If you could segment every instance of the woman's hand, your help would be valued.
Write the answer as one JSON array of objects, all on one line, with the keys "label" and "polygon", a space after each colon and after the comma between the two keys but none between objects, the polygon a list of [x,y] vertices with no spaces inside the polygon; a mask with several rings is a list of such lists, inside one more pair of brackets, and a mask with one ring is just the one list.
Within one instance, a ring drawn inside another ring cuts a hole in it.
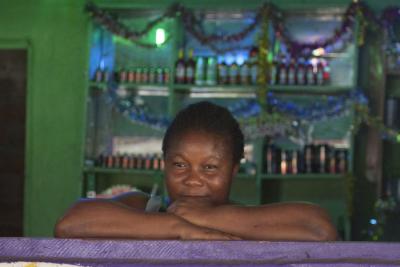
[{"label": "woman's hand", "polygon": [[203,225],[204,220],[206,220],[206,215],[210,214],[215,208],[215,206],[208,198],[196,197],[189,197],[185,198],[182,198],[175,201],[168,207],[167,212],[171,213],[188,221],[191,223],[198,225]]},{"label": "woman's hand", "polygon": [[185,224],[179,226],[179,233],[180,239],[185,240],[240,240],[242,239],[233,235],[216,230],[198,226],[192,224],[188,222],[183,223]]}]

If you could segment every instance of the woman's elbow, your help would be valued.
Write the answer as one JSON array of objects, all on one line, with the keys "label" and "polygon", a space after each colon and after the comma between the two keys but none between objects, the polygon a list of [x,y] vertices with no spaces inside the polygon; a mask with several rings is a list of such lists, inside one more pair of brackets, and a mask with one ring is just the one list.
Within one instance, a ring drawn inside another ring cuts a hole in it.
[{"label": "woman's elbow", "polygon": [[90,207],[90,202],[83,201],[75,204],[61,217],[57,221],[54,228],[54,236],[57,238],[72,238],[76,236],[75,229],[81,224],[82,216]]},{"label": "woman's elbow", "polygon": [[316,218],[315,222],[313,224],[313,230],[315,237],[316,241],[334,241],[338,240],[338,235],[337,231],[335,227],[332,223],[330,217],[327,212],[323,209],[319,207],[316,211],[315,219]]}]

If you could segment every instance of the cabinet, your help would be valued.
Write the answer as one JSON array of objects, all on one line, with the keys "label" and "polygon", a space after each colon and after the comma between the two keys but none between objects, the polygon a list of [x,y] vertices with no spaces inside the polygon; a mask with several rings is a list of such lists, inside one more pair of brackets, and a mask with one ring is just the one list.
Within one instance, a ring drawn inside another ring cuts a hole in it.
[{"label": "cabinet", "polygon": [[[142,154],[143,160],[155,160],[150,155],[144,156],[143,153],[160,155],[162,130],[156,129],[163,125],[163,119],[171,119],[178,110],[188,104],[202,100],[212,101],[231,108],[241,101],[257,100],[260,90],[268,90],[277,99],[284,102],[307,106],[311,103],[328,102],[330,97],[338,99],[355,90],[357,78],[357,45],[351,40],[314,60],[325,60],[331,69],[329,83],[324,85],[250,84],[218,84],[214,85],[192,84],[176,84],[173,78],[179,49],[183,48],[187,53],[189,48],[193,49],[196,57],[224,57],[225,61],[246,61],[249,48],[244,48],[237,51],[218,54],[208,47],[201,44],[186,32],[178,20],[170,19],[162,25],[170,36],[170,41],[156,49],[150,51],[125,42],[99,28],[94,27],[90,76],[95,77],[96,68],[117,71],[118,76],[123,71],[140,67],[169,70],[169,79],[161,79],[155,83],[145,83],[115,82],[93,82],[89,91],[86,152],[87,162],[84,171],[86,196],[92,196],[114,183],[125,183],[132,184],[149,193],[154,183],[160,184],[161,194],[165,195],[161,170],[114,168],[107,168],[96,166],[96,161],[102,153],[118,154],[119,168],[124,163],[123,153],[131,153]],[[297,128],[301,133],[292,138],[281,136],[251,138],[247,143],[247,163],[243,166],[244,172],[239,174],[234,180],[231,194],[232,201],[245,204],[259,204],[280,201],[309,201],[317,203],[328,209],[345,239],[349,237],[350,227],[347,213],[351,199],[349,190],[352,170],[352,136],[353,112],[350,108],[346,114],[337,118],[327,118],[316,123],[306,123],[303,117],[292,117],[293,123],[300,124],[304,129]],[[348,165],[345,173],[295,173],[289,174],[265,173],[263,165],[266,157],[265,147],[267,140],[271,141],[282,150],[293,150],[301,148],[305,144],[328,144],[334,147],[346,148],[348,152],[346,161]],[[326,38],[341,22],[337,14],[320,14],[309,11],[305,13],[297,13],[288,17],[288,26],[298,42],[305,42],[314,38]],[[203,26],[208,31],[218,31],[227,34],[245,26],[255,13],[248,12],[225,12],[205,11],[203,15]],[[126,18],[126,23],[133,27],[142,27],[148,19],[147,12],[136,11],[135,16]],[[245,47],[254,46],[261,31],[259,28],[241,40]],[[282,41],[275,55],[271,51],[271,56],[277,58],[280,53],[287,53],[288,48]],[[271,105],[270,111],[277,112],[280,107]],[[270,46],[279,42],[271,37]],[[313,24],[312,32],[308,29]]]}]

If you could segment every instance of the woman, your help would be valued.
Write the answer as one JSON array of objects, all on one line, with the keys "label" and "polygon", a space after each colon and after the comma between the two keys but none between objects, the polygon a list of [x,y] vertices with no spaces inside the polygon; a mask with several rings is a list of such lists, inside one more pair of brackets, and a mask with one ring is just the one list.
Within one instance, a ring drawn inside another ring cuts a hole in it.
[{"label": "woman", "polygon": [[326,212],[318,206],[302,203],[284,203],[256,206],[242,206],[230,204],[228,199],[232,180],[238,171],[240,160],[243,156],[244,140],[239,125],[227,109],[208,102],[202,102],[188,106],[178,114],[166,132],[162,146],[165,162],[165,183],[172,204],[168,208],[166,213],[146,212],[145,208],[149,197],[143,194],[132,193],[120,196],[110,200],[85,200],[77,203],[60,219],[55,228],[56,237],[75,238],[115,238],[160,239],[245,240],[286,240],[319,241],[336,240],[337,234]]}]

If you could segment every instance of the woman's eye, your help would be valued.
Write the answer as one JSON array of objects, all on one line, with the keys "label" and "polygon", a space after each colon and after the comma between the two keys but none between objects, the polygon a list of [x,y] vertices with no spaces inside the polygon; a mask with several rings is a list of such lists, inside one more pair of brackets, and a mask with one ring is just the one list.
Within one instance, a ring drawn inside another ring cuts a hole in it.
[{"label": "woman's eye", "polygon": [[174,162],[173,165],[178,168],[182,168],[186,167],[186,164],[181,162]]},{"label": "woman's eye", "polygon": [[215,165],[205,165],[205,169],[208,170],[216,170],[217,168],[217,166]]}]

